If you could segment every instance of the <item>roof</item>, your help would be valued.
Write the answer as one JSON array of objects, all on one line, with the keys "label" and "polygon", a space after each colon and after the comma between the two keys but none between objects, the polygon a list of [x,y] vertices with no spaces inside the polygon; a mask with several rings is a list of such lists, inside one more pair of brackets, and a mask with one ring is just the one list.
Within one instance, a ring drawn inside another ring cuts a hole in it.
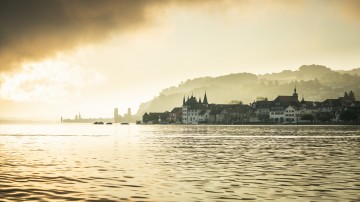
[{"label": "roof", "polygon": [[182,111],[182,107],[177,107],[173,108],[174,109],[170,112],[173,113],[181,113]]},{"label": "roof", "polygon": [[327,99],[323,102],[323,106],[334,107],[341,107],[341,100],[339,99]]},{"label": "roof", "polygon": [[306,101],[301,103],[303,107],[305,107],[307,109],[318,109],[320,105],[321,104],[314,102],[310,101]]},{"label": "roof", "polygon": [[255,104],[256,108],[269,108],[271,105],[273,101],[256,101]]},{"label": "roof", "polygon": [[190,106],[189,105],[188,110],[203,110],[208,108],[204,105],[202,104],[195,104],[197,105]]},{"label": "roof", "polygon": [[273,101],[276,102],[299,102],[297,97],[295,96],[279,96]]},{"label": "roof", "polygon": [[296,110],[299,110],[299,107],[297,106],[289,105],[287,108],[291,107]]}]

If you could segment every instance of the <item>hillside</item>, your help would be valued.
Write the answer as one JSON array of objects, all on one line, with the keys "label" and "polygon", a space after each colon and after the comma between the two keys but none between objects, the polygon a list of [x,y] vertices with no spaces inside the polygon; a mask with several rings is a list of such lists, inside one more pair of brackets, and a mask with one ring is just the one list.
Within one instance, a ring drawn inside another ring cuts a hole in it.
[{"label": "hillside", "polygon": [[360,99],[360,68],[347,71],[334,71],[327,67],[319,65],[304,65],[295,71],[286,70],[279,73],[266,74],[262,75],[257,75],[249,73],[242,73],[232,74],[216,77],[204,77],[187,80],[178,85],[162,90],[158,96],[151,100],[141,105],[136,116],[140,117],[146,112],[152,112],[171,111],[174,107],[182,105],[183,96],[192,95],[202,98],[205,91],[207,92],[209,103],[229,103],[234,100],[241,101],[246,104],[254,101],[258,97],[266,97],[273,100],[277,95],[290,95],[294,87],[296,86],[300,97],[304,97],[307,100],[321,101],[328,98],[336,98],[343,95],[345,91],[353,90],[357,98]]}]

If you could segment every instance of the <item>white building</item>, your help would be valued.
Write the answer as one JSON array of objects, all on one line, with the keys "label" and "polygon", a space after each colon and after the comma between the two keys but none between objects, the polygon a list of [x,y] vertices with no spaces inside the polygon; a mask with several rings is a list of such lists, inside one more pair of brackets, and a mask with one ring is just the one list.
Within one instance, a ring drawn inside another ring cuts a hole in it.
[{"label": "white building", "polygon": [[284,110],[272,110],[269,112],[269,116],[270,120],[274,121],[275,122],[283,122],[284,120]]},{"label": "white building", "polygon": [[185,124],[196,124],[208,122],[210,118],[210,110],[208,106],[207,96],[205,92],[204,98],[202,103],[201,99],[197,100],[194,96],[192,96],[185,101],[185,97],[184,97],[182,109],[182,123]]},{"label": "white building", "polygon": [[300,122],[301,118],[301,110],[298,110],[300,109],[294,106],[288,106],[284,111],[284,115],[283,119],[285,123],[296,123]]},{"label": "white building", "polygon": [[183,109],[182,120],[184,124],[197,124],[201,123],[208,122],[210,117],[210,109],[207,109],[203,107],[195,106],[183,106]]}]

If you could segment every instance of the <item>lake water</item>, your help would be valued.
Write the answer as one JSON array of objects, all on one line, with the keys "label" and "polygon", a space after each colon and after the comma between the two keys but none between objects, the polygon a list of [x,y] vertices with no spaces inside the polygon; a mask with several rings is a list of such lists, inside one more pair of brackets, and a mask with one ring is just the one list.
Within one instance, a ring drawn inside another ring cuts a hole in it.
[{"label": "lake water", "polygon": [[236,201],[243,200],[266,201],[360,201],[360,126],[194,126],[168,125],[107,125],[73,124],[21,125],[0,125],[0,200],[11,201],[65,201],[213,201]]}]

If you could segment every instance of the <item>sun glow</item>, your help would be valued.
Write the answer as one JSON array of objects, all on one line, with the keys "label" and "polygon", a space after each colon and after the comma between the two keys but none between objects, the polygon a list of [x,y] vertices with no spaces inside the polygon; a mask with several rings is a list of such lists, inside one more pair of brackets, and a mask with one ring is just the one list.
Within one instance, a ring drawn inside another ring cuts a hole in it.
[{"label": "sun glow", "polygon": [[55,60],[48,60],[37,63],[29,63],[22,66],[21,72],[13,75],[2,74],[1,79],[3,82],[0,88],[0,98],[17,101],[30,101],[53,102],[59,101],[65,99],[68,95],[77,96],[81,95],[81,89],[85,87],[100,83],[104,80],[104,77],[95,70],[89,70],[76,66],[72,66],[63,62]]}]

